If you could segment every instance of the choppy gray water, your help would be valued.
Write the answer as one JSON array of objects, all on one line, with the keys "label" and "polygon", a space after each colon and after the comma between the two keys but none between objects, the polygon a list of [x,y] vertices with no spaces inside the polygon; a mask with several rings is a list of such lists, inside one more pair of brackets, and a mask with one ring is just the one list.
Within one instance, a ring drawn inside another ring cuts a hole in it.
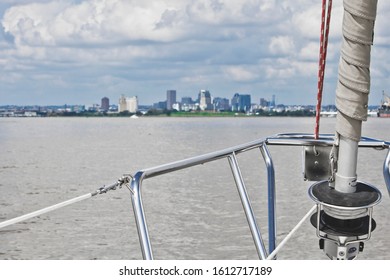
[{"label": "choppy gray water", "polygon": [[[0,118],[0,222],[93,191],[104,184],[115,182],[125,172],[133,173],[138,170],[240,144],[277,133],[290,132],[312,133],[315,119],[309,118],[142,118],[136,119],[109,118]],[[219,161],[145,181],[143,191],[144,203],[155,259],[256,259],[257,255],[227,160]],[[123,188],[0,230],[0,259],[142,259],[128,190]],[[309,183],[302,181],[301,148],[270,147],[276,170],[278,231],[279,242],[313,205],[307,194]],[[377,186],[383,194],[383,201],[374,210],[374,217],[378,224],[359,259],[390,259],[390,202],[382,175],[382,167],[386,151],[363,150],[359,154],[358,178]],[[238,158],[265,242],[267,242],[266,172],[258,150],[242,155]],[[279,255],[279,259],[327,259],[319,249],[314,228],[307,222],[289,242]],[[390,140],[389,119],[370,118],[363,126],[363,135]],[[335,118],[323,118],[320,133],[334,133]]]}]

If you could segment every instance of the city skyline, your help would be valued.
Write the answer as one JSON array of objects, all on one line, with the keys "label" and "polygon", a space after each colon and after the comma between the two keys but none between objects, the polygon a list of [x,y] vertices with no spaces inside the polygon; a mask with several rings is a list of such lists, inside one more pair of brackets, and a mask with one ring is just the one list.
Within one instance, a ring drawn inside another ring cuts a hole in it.
[{"label": "city skyline", "polygon": [[[61,104],[60,103],[54,104],[0,104],[0,106],[39,106],[43,107],[48,106],[64,106],[68,105],[71,106],[78,105],[94,107],[102,107],[110,106],[114,105],[119,107],[122,102],[125,104],[127,102],[133,102],[133,98],[137,100],[136,103],[140,106],[148,106],[152,107],[164,103],[164,107],[169,110],[173,110],[172,105],[177,104],[199,104],[200,106],[202,93],[207,93],[208,104],[216,99],[218,103],[227,99],[229,106],[233,100],[239,96],[242,97],[249,97],[249,101],[246,101],[247,104],[256,104],[261,105],[265,102],[271,106],[284,105],[300,105],[315,106],[315,104],[295,104],[277,103],[275,94],[269,97],[261,97],[256,100],[253,99],[251,94],[244,93],[240,93],[236,92],[229,97],[214,96],[211,91],[202,89],[198,91],[198,93],[191,96],[188,95],[184,96],[180,96],[176,95],[178,91],[170,89],[166,91],[166,99],[158,101],[157,99],[149,103],[140,103],[137,95],[127,94],[122,94],[112,99],[105,96],[99,98],[87,104],[78,102],[72,103],[68,102]],[[175,102],[171,103],[171,108],[168,108],[168,102],[169,96],[168,92],[174,92],[175,98]],[[325,105],[335,105],[333,103]],[[243,101],[236,101],[239,103]],[[206,104],[206,101],[203,102]]]},{"label": "city skyline", "polygon": [[[317,76],[321,3],[315,0],[290,1],[264,0],[251,1],[201,0],[128,1],[114,0],[107,1],[71,0],[8,0],[0,4],[0,104],[60,104],[71,103],[93,104],[103,95],[113,100],[122,94],[139,96],[140,104],[150,104],[164,98],[164,90],[175,88],[181,96],[191,96],[201,88],[211,90],[214,96],[228,98],[236,92],[250,93],[255,101],[275,94],[286,104],[315,104],[317,93]],[[390,91],[390,71],[387,60],[390,44],[390,31],[387,27],[386,15],[390,12],[390,1],[378,1],[378,14],[375,26],[374,44],[372,48],[370,105],[380,104],[383,90]],[[342,1],[336,1],[333,8],[324,87],[324,104],[334,103],[341,38]]]},{"label": "city skyline", "polygon": [[[60,107],[67,106],[83,106],[91,108],[98,108],[103,107],[102,103],[109,104],[109,107],[113,106],[120,107],[121,99],[129,99],[128,101],[136,99],[137,106],[144,107],[161,107],[164,103],[163,107],[167,109],[167,99],[158,101],[157,99],[149,103],[145,103],[139,102],[139,99],[137,95],[127,94],[122,94],[112,99],[104,96],[89,103],[85,103],[77,102],[73,103],[67,102],[63,103],[39,104],[29,104],[25,103],[21,104],[0,104],[0,107],[12,106],[23,107],[49,107],[56,106]],[[211,99],[210,101],[214,103],[215,99],[217,103],[228,101],[228,105],[231,106],[232,101],[236,95],[240,95],[244,97],[248,96],[250,100],[248,104],[257,105],[264,107],[289,106],[316,106],[316,103],[311,104],[287,103],[276,101],[278,97],[274,94],[269,97],[261,97],[258,99],[253,99],[251,94],[243,93],[235,93],[229,97],[222,97],[213,95],[209,90],[199,90],[198,94],[191,96],[188,95],[184,96],[179,96],[174,104],[200,104],[198,97],[202,91],[207,91],[210,95]],[[330,103],[322,103],[322,107],[335,106],[335,102]],[[375,107],[380,106],[380,104],[373,104],[368,107]],[[196,98],[192,97],[196,96]]]}]

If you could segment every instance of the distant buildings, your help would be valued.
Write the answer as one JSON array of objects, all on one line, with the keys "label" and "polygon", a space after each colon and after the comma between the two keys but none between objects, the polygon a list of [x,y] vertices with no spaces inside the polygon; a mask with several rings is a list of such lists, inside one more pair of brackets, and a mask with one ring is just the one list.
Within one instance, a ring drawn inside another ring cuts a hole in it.
[{"label": "distant buildings", "polygon": [[192,98],[190,97],[182,97],[181,102],[184,106],[184,104],[188,105],[196,103],[192,100]]},{"label": "distant buildings", "polygon": [[276,98],[274,94],[272,97],[272,101],[268,101],[262,97],[260,100],[260,104],[251,104],[251,94],[245,94],[235,93],[230,101],[228,98],[214,97],[214,99],[209,90],[201,89],[198,93],[196,100],[189,96],[185,96],[181,98],[181,102],[177,102],[177,94],[176,90],[166,90],[166,100],[154,103],[152,107],[155,110],[160,110],[192,111],[200,110],[203,111],[213,111],[217,112],[226,111],[240,112],[251,113],[255,110],[268,107],[275,103]]},{"label": "distant buildings", "polygon": [[251,96],[247,94],[243,94],[236,93],[233,97],[231,103],[231,107],[232,111],[243,112],[249,112],[251,109]]},{"label": "distant buildings", "polygon": [[136,113],[138,110],[138,98],[137,96],[131,97],[125,97],[123,94],[119,100],[118,108],[118,112],[123,112],[127,111],[131,113]]},{"label": "distant buildings", "polygon": [[159,101],[161,102],[154,103],[152,107],[155,109],[160,110],[165,110],[167,107],[167,102],[165,101]]},{"label": "distant buildings", "polygon": [[[209,90],[200,90],[195,98],[187,96],[181,98],[181,102],[177,102],[176,90],[167,90],[167,100],[155,103],[152,105],[139,105],[138,96],[128,97],[122,95],[119,99],[118,104],[110,104],[109,98],[103,97],[100,104],[93,104],[89,106],[81,105],[66,105],[41,106],[35,105],[27,106],[5,105],[0,105],[0,117],[38,117],[64,115],[65,116],[82,116],[105,115],[116,115],[117,112],[124,112],[154,115],[163,114],[169,114],[173,111],[177,111],[194,112],[199,111],[230,112],[244,113],[248,115],[271,116],[277,115],[282,116],[288,115],[295,116],[307,116],[312,114],[316,110],[315,106],[309,105],[289,105],[277,104],[275,94],[269,99],[263,97],[259,99],[259,103],[251,103],[251,95],[247,94],[235,93],[231,99],[212,96]],[[335,105],[322,106],[322,111],[327,111],[336,112]],[[376,112],[378,106],[370,106],[369,110]],[[117,114],[120,115],[126,116],[126,114]]]},{"label": "distant buildings", "polygon": [[167,90],[167,100],[166,109],[168,110],[172,110],[173,108],[173,106],[176,102],[176,90]]},{"label": "distant buildings", "polygon": [[229,100],[230,99],[217,97],[213,99],[214,112],[215,111],[229,111],[230,109]]},{"label": "distant buildings", "polygon": [[207,90],[200,90],[199,95],[199,104],[200,110],[204,111],[209,110],[213,110],[213,106],[211,100],[211,95],[209,91]]},{"label": "distant buildings", "polygon": [[276,95],[272,95],[271,102],[265,98],[260,98],[258,104],[251,103],[251,95],[247,94],[235,93],[231,99],[219,97],[213,97],[209,90],[201,89],[195,98],[188,96],[182,97],[180,102],[177,101],[177,90],[166,90],[166,100],[155,103],[153,105],[139,105],[139,101],[137,96],[129,97],[122,95],[119,99],[118,104],[110,104],[109,97],[102,97],[100,105],[96,103],[87,106],[79,105],[43,106],[45,107],[35,106],[14,106],[10,105],[4,106],[0,106],[0,117],[7,116],[43,116],[57,114],[73,115],[86,113],[86,115],[99,114],[114,114],[117,112],[141,113],[145,114],[152,110],[153,114],[166,113],[171,113],[168,111],[184,111],[188,112],[195,111],[203,111],[226,112],[231,111],[252,114],[267,112],[299,111],[300,107],[284,106],[280,104],[276,104]]},{"label": "distant buildings", "polygon": [[269,102],[265,99],[264,98],[260,98],[259,106],[262,107],[268,107],[269,106]]},{"label": "distant buildings", "polygon": [[272,98],[271,107],[276,107],[276,96],[274,95],[272,95]]},{"label": "distant buildings", "polygon": [[182,97],[181,102],[181,111],[189,112],[190,111],[194,111],[198,109],[199,107],[198,108],[199,103],[196,103],[191,97],[185,96],[187,97]]},{"label": "distant buildings", "polygon": [[109,102],[109,98],[105,97],[104,96],[101,100],[101,110],[108,112],[106,111],[108,111],[110,106]]}]

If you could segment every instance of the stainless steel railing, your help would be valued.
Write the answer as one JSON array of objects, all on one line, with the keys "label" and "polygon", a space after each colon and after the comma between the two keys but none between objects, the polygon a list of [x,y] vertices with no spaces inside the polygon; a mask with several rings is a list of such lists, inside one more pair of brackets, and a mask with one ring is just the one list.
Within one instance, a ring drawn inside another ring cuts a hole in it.
[{"label": "stainless steel railing", "polygon": [[[266,259],[268,255],[258,226],[256,220],[236,156],[238,154],[246,152],[255,149],[260,149],[264,161],[267,169],[268,195],[268,224],[269,246],[269,254],[274,251],[276,243],[276,223],[275,206],[276,202],[275,187],[275,178],[274,167],[270,153],[268,149],[268,145],[291,146],[332,146],[334,143],[334,135],[327,134],[320,135],[320,139],[316,140],[309,134],[277,134],[277,135],[254,141],[241,145],[206,154],[170,163],[154,167],[141,170],[135,173],[130,185],[132,204],[143,258],[149,260],[153,259],[152,247],[149,236],[142,198],[142,182],[147,179],[206,163],[223,159],[228,159],[232,172],[248,222],[258,255],[260,259]],[[390,143],[380,140],[370,138],[362,137],[358,147],[381,149],[389,149]],[[383,171],[385,180],[390,196],[390,175],[389,171],[390,157],[389,151],[384,164]]]}]

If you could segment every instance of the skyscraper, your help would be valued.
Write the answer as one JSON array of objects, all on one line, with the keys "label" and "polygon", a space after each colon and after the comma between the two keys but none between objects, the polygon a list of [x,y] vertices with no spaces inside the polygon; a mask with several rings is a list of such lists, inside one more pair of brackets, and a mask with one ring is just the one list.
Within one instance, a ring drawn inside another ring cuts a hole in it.
[{"label": "skyscraper", "polygon": [[167,110],[172,110],[172,105],[176,103],[176,90],[167,90]]},{"label": "skyscraper", "polygon": [[251,96],[252,95],[235,93],[231,101],[232,111],[243,111],[247,112],[250,111],[251,107]]},{"label": "skyscraper", "polygon": [[118,112],[122,112],[127,111],[127,108],[126,99],[125,95],[121,95],[121,96],[118,103]]},{"label": "skyscraper", "polygon": [[245,94],[244,95],[240,95],[239,100],[239,111],[242,111],[249,112],[251,108],[251,95]]},{"label": "skyscraper", "polygon": [[207,90],[200,90],[199,95],[200,96],[199,105],[200,109],[204,111],[205,110],[212,110],[213,108],[213,106],[211,100],[211,95],[209,91]]},{"label": "skyscraper", "polygon": [[240,97],[239,93],[235,93],[231,101],[231,105],[232,111],[239,111],[239,95]]},{"label": "skyscraper", "polygon": [[101,100],[101,109],[104,111],[108,111],[109,109],[109,98],[105,97],[104,96]]}]

